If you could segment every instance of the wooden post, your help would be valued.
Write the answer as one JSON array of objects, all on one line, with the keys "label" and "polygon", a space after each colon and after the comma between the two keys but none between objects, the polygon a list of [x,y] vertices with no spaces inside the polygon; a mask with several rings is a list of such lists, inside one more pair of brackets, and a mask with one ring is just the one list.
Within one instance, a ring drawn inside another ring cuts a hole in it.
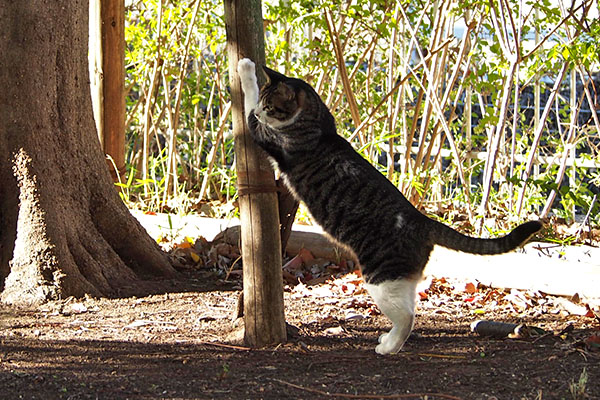
[{"label": "wooden post", "polygon": [[[124,21],[125,15],[124,0],[90,0],[89,6],[90,12],[89,35],[89,62],[92,91],[92,101],[99,139],[104,152],[111,157],[113,161],[107,160],[108,167],[115,181],[123,177],[125,170],[125,104],[124,81],[125,76],[124,59],[125,42],[124,37]],[[116,166],[119,176],[115,173]]]},{"label": "wooden post", "polygon": [[[273,173],[264,153],[256,146],[250,137],[244,115],[241,84],[237,71],[238,60],[245,57],[250,58],[257,66],[264,65],[264,37],[261,4],[261,0],[224,0],[232,107],[232,111],[241,222],[243,268],[245,341],[248,346],[256,347],[285,342],[286,336],[283,302],[281,248],[277,196],[277,191]],[[260,84],[263,77],[259,67],[257,73]]]}]

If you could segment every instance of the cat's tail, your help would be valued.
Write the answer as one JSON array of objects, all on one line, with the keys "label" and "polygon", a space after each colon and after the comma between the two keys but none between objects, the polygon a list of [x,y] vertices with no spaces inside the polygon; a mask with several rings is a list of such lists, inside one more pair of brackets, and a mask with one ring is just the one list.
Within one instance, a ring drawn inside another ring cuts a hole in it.
[{"label": "cat's tail", "polygon": [[511,251],[523,245],[537,232],[543,227],[542,223],[538,221],[529,221],[518,226],[507,235],[502,237],[490,239],[475,238],[464,235],[445,225],[436,221],[430,220],[438,226],[430,231],[436,232],[432,237],[433,242],[444,247],[468,253],[486,255],[499,254]]}]

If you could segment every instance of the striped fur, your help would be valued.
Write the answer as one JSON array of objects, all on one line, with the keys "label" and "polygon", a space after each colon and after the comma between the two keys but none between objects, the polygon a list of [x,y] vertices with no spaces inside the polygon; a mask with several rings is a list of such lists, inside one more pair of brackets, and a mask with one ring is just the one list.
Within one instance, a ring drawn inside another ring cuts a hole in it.
[{"label": "striped fur", "polygon": [[[494,239],[481,239],[468,237],[420,213],[389,180],[354,150],[346,140],[337,134],[332,115],[314,90],[302,80],[287,77],[265,68],[269,80],[260,92],[259,104],[249,118],[249,126],[254,139],[274,160],[293,193],[306,204],[314,219],[332,237],[354,250],[360,262],[365,278],[370,284],[401,277],[420,275],[435,244],[465,252],[480,254],[498,254],[513,250],[525,242],[542,227],[538,221],[531,221],[519,226],[506,236]],[[295,117],[294,122],[279,129],[271,128],[267,119],[284,122]],[[255,115],[262,115],[262,124]]]}]

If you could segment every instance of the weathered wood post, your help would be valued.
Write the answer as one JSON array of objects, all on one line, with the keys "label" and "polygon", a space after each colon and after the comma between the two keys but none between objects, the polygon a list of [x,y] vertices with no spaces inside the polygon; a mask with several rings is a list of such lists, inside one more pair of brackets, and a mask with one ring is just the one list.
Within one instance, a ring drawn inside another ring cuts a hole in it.
[{"label": "weathered wood post", "polygon": [[[265,155],[254,143],[250,137],[244,115],[241,84],[237,71],[238,60],[245,57],[250,58],[258,66],[265,64],[263,22],[260,0],[224,0],[232,107],[233,124],[241,222],[243,268],[245,341],[248,346],[256,347],[285,342],[286,336],[283,302],[282,277],[282,265],[277,193],[274,176]],[[263,78],[259,68],[257,72],[260,85]]]},{"label": "weathered wood post", "polygon": [[114,180],[118,182],[115,165],[121,178],[125,172],[125,104],[124,81],[125,76],[124,63],[125,40],[124,35],[124,21],[125,15],[124,0],[90,0],[89,47],[89,59],[93,109],[100,142],[105,153],[109,155],[113,161],[107,160],[109,169]]}]

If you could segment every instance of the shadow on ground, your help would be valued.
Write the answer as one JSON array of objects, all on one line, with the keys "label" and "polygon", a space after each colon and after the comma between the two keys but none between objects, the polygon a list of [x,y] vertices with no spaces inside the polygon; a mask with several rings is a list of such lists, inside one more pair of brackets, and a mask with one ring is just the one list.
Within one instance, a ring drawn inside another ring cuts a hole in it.
[{"label": "shadow on ground", "polygon": [[445,330],[443,334],[425,327],[418,329],[402,353],[392,356],[378,356],[372,351],[377,332],[367,327],[357,327],[351,336],[329,337],[304,332],[290,343],[275,348],[260,350],[243,350],[199,343],[145,343],[109,340],[51,340],[2,337],[1,342],[0,385],[3,399],[27,398],[32,399],[157,399],[161,398],[210,399],[262,398],[266,399],[334,397],[375,398],[370,396],[391,396],[397,398],[416,393],[440,393],[427,398],[462,398],[466,399],[509,398],[569,398],[569,382],[578,381],[584,368],[590,377],[586,388],[589,398],[597,398],[600,389],[598,360],[588,360],[576,350],[563,350],[561,340],[553,337],[537,341],[505,341],[481,339],[459,331]]}]

